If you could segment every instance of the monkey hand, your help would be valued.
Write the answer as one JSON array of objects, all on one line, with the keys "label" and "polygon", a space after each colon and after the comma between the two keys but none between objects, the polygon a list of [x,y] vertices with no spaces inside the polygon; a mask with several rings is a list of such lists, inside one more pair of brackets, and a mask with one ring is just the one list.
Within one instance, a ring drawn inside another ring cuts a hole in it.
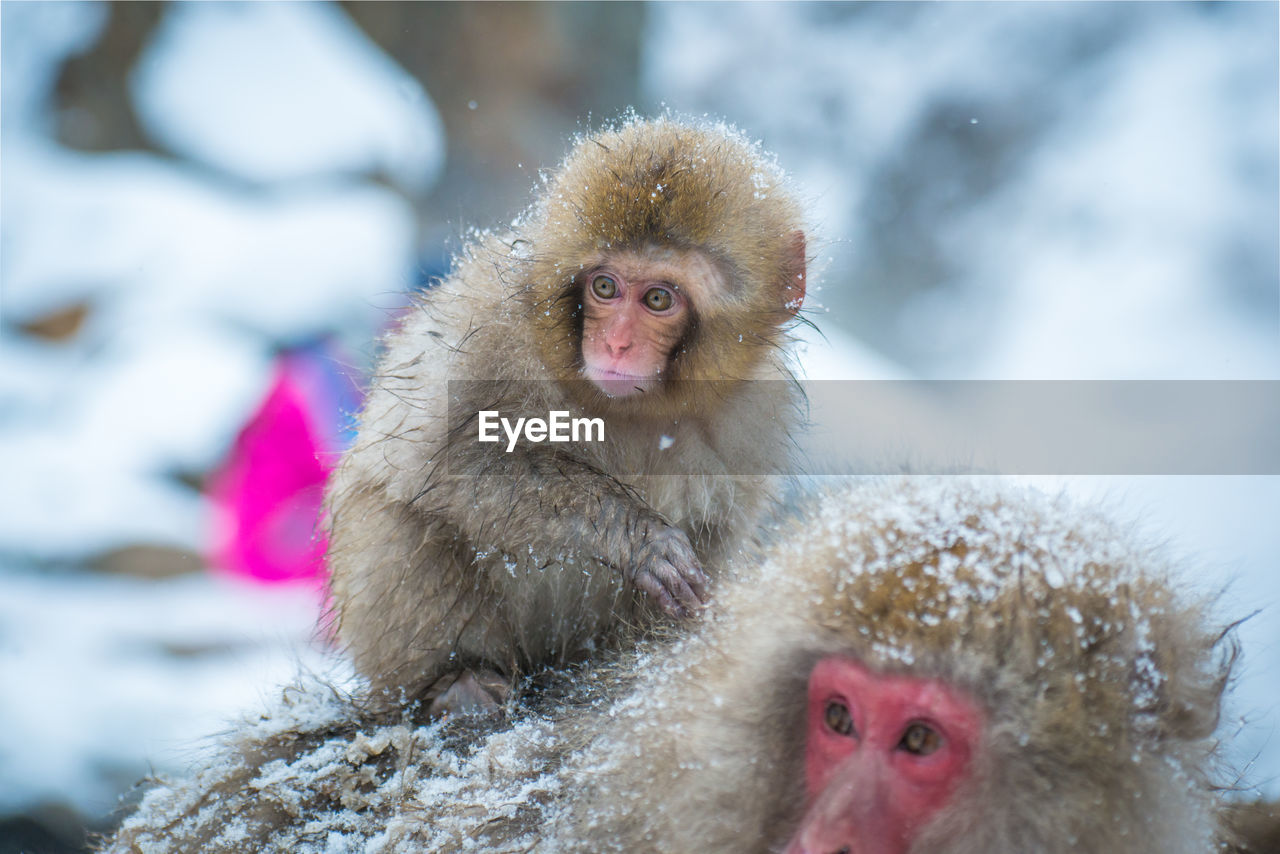
[{"label": "monkey hand", "polygon": [[677,617],[686,617],[700,609],[707,600],[706,586],[707,580],[696,554],[685,533],[678,528],[663,525],[647,532],[631,566],[624,573],[627,580],[657,602],[667,614]]}]

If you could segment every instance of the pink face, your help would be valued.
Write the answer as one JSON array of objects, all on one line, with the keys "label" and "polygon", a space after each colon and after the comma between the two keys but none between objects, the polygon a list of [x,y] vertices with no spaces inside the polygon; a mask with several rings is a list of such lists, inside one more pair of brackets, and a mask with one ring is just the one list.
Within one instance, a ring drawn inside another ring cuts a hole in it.
[{"label": "pink face", "polygon": [[876,674],[852,658],[833,656],[818,661],[809,679],[805,757],[808,810],[786,850],[790,854],[905,854],[920,829],[946,803],[969,771],[971,758],[978,746],[983,720],[976,705],[940,680]]},{"label": "pink face", "polygon": [[584,314],[582,351],[585,377],[611,397],[623,397],[648,391],[660,383],[670,358],[687,325],[690,308],[687,299],[673,284],[654,277],[638,265],[625,272],[617,266],[600,267],[587,277],[582,298]]}]

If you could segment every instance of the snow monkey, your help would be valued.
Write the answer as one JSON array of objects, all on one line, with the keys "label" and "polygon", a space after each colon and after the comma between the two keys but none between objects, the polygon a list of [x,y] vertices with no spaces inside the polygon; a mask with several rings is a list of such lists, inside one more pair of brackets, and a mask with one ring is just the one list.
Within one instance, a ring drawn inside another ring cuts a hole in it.
[{"label": "snow monkey", "polygon": [[782,345],[805,295],[806,243],[798,205],[774,161],[732,129],[710,123],[635,119],[579,140],[528,211],[505,233],[478,233],[460,252],[450,273],[389,338],[363,413],[357,440],[339,467],[328,492],[332,592],[336,629],[361,674],[396,703],[427,698],[439,712],[491,707],[518,673],[568,662],[660,614],[682,618],[698,610],[708,597],[708,575],[742,544],[771,494],[770,476],[784,471],[801,396],[785,365]]},{"label": "snow monkey", "polygon": [[[886,854],[1068,854],[1202,854],[1214,850],[1218,804],[1212,783],[1213,733],[1235,646],[1209,623],[1202,604],[1177,592],[1166,558],[1093,513],[1034,492],[981,483],[907,480],[843,488],[828,494],[776,538],[778,545],[757,572],[727,580],[705,618],[670,640],[652,640],[617,655],[609,679],[565,678],[561,705],[536,692],[506,724],[469,716],[423,726],[397,712],[370,713],[323,687],[295,691],[275,713],[255,723],[188,783],[154,789],[122,830],[112,851],[672,851]],[[602,655],[585,666],[609,673]]]},{"label": "snow monkey", "polygon": [[[1040,493],[982,481],[911,479],[858,487],[829,495],[810,512],[752,581],[724,591],[723,614],[616,703],[573,779],[597,794],[569,814],[575,838],[643,840],[654,851],[782,851],[788,854],[1009,854],[1073,852],[1205,853],[1214,849],[1219,805],[1212,784],[1214,731],[1236,646],[1209,623],[1204,604],[1178,592],[1169,558],[1102,516]],[[646,803],[660,786],[665,812]]]}]

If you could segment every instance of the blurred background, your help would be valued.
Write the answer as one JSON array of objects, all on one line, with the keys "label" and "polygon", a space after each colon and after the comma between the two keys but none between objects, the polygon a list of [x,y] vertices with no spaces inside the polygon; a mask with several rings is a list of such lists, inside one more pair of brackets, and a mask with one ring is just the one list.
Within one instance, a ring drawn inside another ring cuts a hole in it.
[{"label": "blurred background", "polygon": [[[83,851],[87,830],[103,830],[141,775],[177,771],[203,737],[262,707],[301,666],[346,679],[315,626],[323,604],[313,527],[320,482],[345,441],[379,334],[413,290],[443,272],[469,226],[502,227],[527,201],[541,169],[556,164],[576,134],[633,109],[723,116],[772,149],[810,202],[821,283],[806,307],[826,337],[807,336],[809,375],[822,378],[1155,379],[1280,379],[1280,124],[1276,3],[979,4],[33,3],[5,1],[0,22],[0,851]],[[1231,775],[1245,796],[1280,795],[1280,477],[1042,478],[1047,484],[1109,499],[1194,559],[1188,582],[1219,596],[1223,620],[1259,612],[1239,629],[1245,657],[1222,733]]]}]

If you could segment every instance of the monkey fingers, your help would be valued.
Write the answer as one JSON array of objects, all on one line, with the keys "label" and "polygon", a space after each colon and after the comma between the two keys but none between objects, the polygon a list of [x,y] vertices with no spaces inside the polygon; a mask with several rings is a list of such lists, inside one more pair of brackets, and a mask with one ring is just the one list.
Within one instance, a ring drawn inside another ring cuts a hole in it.
[{"label": "monkey fingers", "polygon": [[666,527],[647,538],[629,575],[629,580],[658,603],[665,612],[676,617],[685,617],[697,611],[707,600],[706,584],[707,580],[696,554],[685,533],[677,528]]}]

